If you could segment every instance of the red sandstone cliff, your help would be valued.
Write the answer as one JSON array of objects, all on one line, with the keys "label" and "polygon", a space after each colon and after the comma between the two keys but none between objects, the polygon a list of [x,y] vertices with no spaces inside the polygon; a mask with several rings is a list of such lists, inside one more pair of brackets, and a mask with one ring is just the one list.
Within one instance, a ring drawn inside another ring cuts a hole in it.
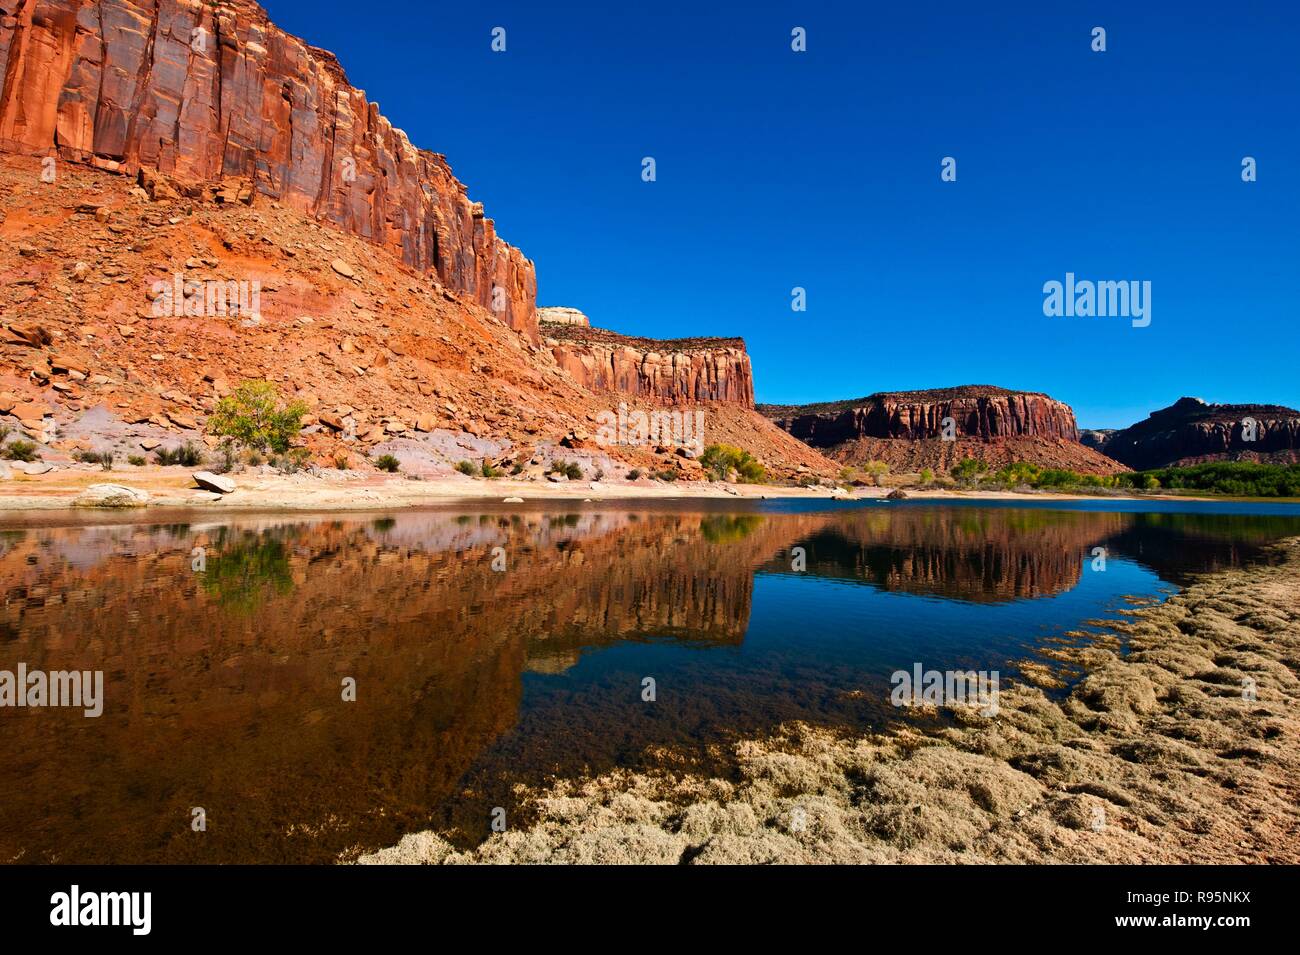
[{"label": "red sandstone cliff", "polygon": [[1102,446],[1104,453],[1137,470],[1223,460],[1238,460],[1286,463],[1300,461],[1300,411],[1282,406],[1258,404],[1210,404],[1196,398],[1183,397],[1169,407],[1151,413],[1147,419],[1109,435]]},{"label": "red sandstone cliff", "polygon": [[[945,470],[966,456],[1000,465],[1023,459],[1047,467],[1065,467],[1083,472],[1106,473],[1121,469],[1112,460],[1080,443],[1074,412],[1068,405],[1039,393],[1017,392],[989,385],[875,394],[862,399],[797,406],[762,405],[757,409],[795,437],[841,461],[858,464],[875,459],[906,470],[927,467]],[[945,418],[953,419],[953,440],[944,440]]]},{"label": "red sandstone cliff", "polygon": [[942,437],[944,418],[953,418],[956,436],[988,440],[1015,436],[1057,438],[1078,442],[1079,435],[1072,408],[1043,394],[1016,392],[990,386],[964,386],[959,388],[877,394],[856,400],[799,406],[764,405],[760,410],[798,438],[819,448],[862,437],[915,440]]},{"label": "red sandstone cliff", "polygon": [[536,340],[534,266],[522,253],[496,237],[494,225],[453,174],[443,156],[415,148],[346,77],[334,56],[278,29],[252,0],[225,0],[219,5],[163,0],[0,0],[0,149],[84,162],[118,172],[156,171],[183,184],[244,180],[257,192],[391,249],[413,268],[436,271],[442,283],[495,310],[506,323]]},{"label": "red sandstone cliff", "polygon": [[542,331],[557,363],[589,391],[615,393],[670,404],[706,401],[732,403],[751,409],[754,405],[753,369],[742,338],[703,338],[660,340],[627,337],[606,330],[575,325],[547,324]]}]

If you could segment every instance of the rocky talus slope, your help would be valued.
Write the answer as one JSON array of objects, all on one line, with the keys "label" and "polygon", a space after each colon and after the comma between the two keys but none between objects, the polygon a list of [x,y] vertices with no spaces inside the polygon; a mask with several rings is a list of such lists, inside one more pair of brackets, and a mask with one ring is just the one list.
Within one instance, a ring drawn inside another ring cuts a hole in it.
[{"label": "rocky talus slope", "polygon": [[[897,470],[916,470],[925,467],[944,471],[967,456],[995,466],[1027,460],[1040,466],[1069,468],[1085,473],[1111,473],[1119,469],[1115,462],[1079,442],[1080,435],[1072,408],[1045,395],[979,385],[919,391],[877,393],[861,399],[798,406],[758,405],[758,410],[792,435],[846,464],[858,465],[881,460]],[[951,429],[946,428],[945,419],[951,419]],[[946,429],[953,440],[945,440]]]},{"label": "rocky talus slope", "polygon": [[[217,400],[243,380],[265,379],[309,406],[302,440],[322,465],[342,456],[361,469],[377,453],[394,453],[407,473],[446,474],[462,459],[545,463],[556,456],[580,460],[589,475],[600,469],[613,479],[626,467],[675,470],[684,478],[700,476],[697,462],[655,447],[600,447],[595,440],[600,413],[616,407],[614,395],[590,391],[557,363],[549,349],[533,342],[467,293],[457,292],[363,238],[317,223],[274,200],[258,197],[249,205],[185,196],[152,196],[123,176],[73,163],[62,164],[55,182],[42,182],[37,159],[0,154],[0,307],[0,422],[36,440],[46,461],[65,467],[76,450],[113,450],[122,457],[189,440],[216,443],[203,427]],[[834,465],[740,403],[712,402],[706,408],[706,438],[750,447],[777,477],[804,468],[828,472]],[[205,314],[207,293],[233,283],[257,284],[260,301],[256,315],[232,305],[222,314]],[[179,275],[186,287],[166,308],[154,299],[159,283],[170,289]]]},{"label": "rocky talus slope", "polygon": [[1109,456],[1136,470],[1222,460],[1236,460],[1290,463],[1300,461],[1300,411],[1282,406],[1258,404],[1210,404],[1196,398],[1183,397],[1171,406],[1152,413],[1147,419],[1110,435],[1100,448]]}]

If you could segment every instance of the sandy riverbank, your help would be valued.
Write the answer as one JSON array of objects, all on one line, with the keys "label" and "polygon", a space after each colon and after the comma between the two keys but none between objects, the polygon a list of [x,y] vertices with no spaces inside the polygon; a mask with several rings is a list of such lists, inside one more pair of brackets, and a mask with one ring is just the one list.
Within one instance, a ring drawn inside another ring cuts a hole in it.
[{"label": "sandy riverbank", "polygon": [[[962,710],[960,726],[930,736],[904,729],[866,738],[849,738],[795,724],[770,738],[737,743],[738,779],[712,779],[667,770],[645,774],[616,772],[527,794],[539,810],[536,824],[493,836],[473,852],[459,852],[433,832],[408,835],[396,846],[362,857],[365,863],[739,863],[743,862],[928,863],[1300,863],[1300,538],[1278,545],[1279,563],[1207,576],[1163,604],[1136,609],[1111,637],[1064,642],[1052,655],[1087,674],[1068,697],[1057,701],[1035,685],[1003,686],[998,715],[989,719]],[[1246,679],[1254,682],[1255,700],[1242,691]]]},{"label": "sandy riverbank", "polygon": [[[470,478],[459,474],[419,480],[376,473],[321,471],[319,476],[308,474],[243,473],[232,475],[238,489],[224,496],[200,489],[191,478],[192,469],[145,467],[106,472],[97,468],[74,467],[32,476],[15,471],[0,487],[0,511],[38,511],[72,507],[88,487],[97,484],[118,484],[148,492],[148,507],[175,507],[229,510],[335,510],[398,509],[460,502],[477,503],[520,497],[525,502],[550,501],[602,501],[627,499],[704,500],[794,498],[832,500],[881,499],[891,491],[888,487],[858,487],[847,493],[841,489],[713,482],[666,482],[653,480],[553,482]],[[1060,501],[1091,499],[1083,495],[933,488],[907,488],[908,499],[937,501],[954,499]],[[1115,496],[1106,500],[1152,500],[1153,495],[1138,498]]]}]

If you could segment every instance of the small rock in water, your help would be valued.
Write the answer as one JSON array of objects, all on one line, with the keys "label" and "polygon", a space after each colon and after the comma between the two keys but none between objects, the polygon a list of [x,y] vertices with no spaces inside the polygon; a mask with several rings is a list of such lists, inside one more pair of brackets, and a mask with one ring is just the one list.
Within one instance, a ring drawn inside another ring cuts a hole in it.
[{"label": "small rock in water", "polygon": [[523,503],[523,498],[515,496],[517,497],[507,497],[503,499],[503,503],[508,503],[512,504],[517,503]]}]

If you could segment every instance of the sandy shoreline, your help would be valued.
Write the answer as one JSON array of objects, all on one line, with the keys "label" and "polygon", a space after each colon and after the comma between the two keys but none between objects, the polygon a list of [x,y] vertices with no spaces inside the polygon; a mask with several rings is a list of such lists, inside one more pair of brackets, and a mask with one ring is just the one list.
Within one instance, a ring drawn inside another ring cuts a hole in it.
[{"label": "sandy shoreline", "polygon": [[[0,512],[57,510],[77,506],[76,499],[94,484],[118,484],[148,492],[148,505],[120,510],[145,513],[151,508],[194,508],[218,510],[334,511],[409,508],[460,503],[504,502],[506,498],[522,498],[524,502],[599,501],[642,499],[700,501],[782,499],[842,500],[873,500],[885,498],[891,487],[862,487],[847,493],[839,489],[716,482],[665,482],[652,480],[600,482],[582,481],[559,483],[508,479],[475,479],[457,475],[419,480],[373,473],[325,471],[320,475],[232,474],[238,489],[224,496],[199,489],[190,477],[192,469],[154,467],[108,472],[95,468],[77,466],[34,476],[16,472],[0,488]],[[910,500],[1133,501],[1210,499],[1154,495],[1097,497],[1076,494],[930,488],[906,488]]]},{"label": "sandy shoreline", "polygon": [[395,846],[361,857],[363,863],[1145,863],[1298,863],[1300,854],[1300,538],[1277,545],[1277,563],[1207,575],[1162,604],[1135,609],[1110,637],[1062,642],[1050,655],[1087,673],[1067,698],[1055,699],[1035,685],[1004,685],[995,718],[961,710],[958,727],[927,735],[906,728],[863,738],[849,738],[801,725],[786,726],[771,737],[736,743],[738,779],[703,778],[666,769],[642,774],[615,772],[527,793],[539,815],[531,827],[494,835],[475,850],[462,853],[432,831],[408,835]]}]

